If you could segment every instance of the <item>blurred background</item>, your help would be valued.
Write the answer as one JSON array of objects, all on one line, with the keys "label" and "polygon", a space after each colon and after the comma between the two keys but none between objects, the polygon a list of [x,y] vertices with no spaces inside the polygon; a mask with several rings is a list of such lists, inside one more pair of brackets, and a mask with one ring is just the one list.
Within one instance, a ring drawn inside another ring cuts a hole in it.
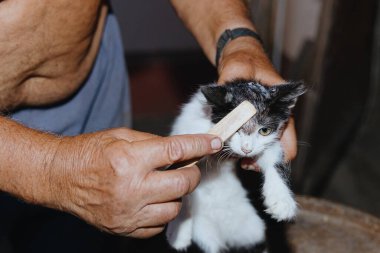
[{"label": "blurred background", "polygon": [[[379,88],[380,68],[380,6],[377,0],[251,0],[250,5],[253,19],[265,43],[265,47],[277,70],[288,80],[304,80],[309,87],[309,91],[301,100],[295,112],[297,123],[299,146],[298,158],[292,163],[292,184],[296,193],[316,196],[347,205],[380,217],[380,112]],[[133,105],[134,129],[165,135],[169,133],[172,121],[179,111],[180,105],[186,101],[199,84],[212,82],[218,79],[215,70],[205,57],[192,36],[184,27],[167,0],[142,1],[136,0],[119,1],[113,0],[113,10],[117,15],[122,28],[126,58],[130,77]]]}]

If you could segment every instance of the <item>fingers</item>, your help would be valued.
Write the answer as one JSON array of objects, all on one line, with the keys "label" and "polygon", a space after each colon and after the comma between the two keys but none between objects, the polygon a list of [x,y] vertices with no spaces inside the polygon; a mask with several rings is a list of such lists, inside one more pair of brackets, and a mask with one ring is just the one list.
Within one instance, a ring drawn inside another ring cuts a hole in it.
[{"label": "fingers", "polygon": [[199,169],[195,166],[175,170],[163,171],[152,171],[146,178],[146,184],[148,188],[146,188],[147,194],[147,199],[148,203],[156,203],[165,202],[180,198],[194,191],[194,190],[199,183],[201,175]]},{"label": "fingers", "polygon": [[136,159],[139,158],[141,163],[145,163],[146,167],[152,170],[161,167],[179,162],[201,157],[210,154],[215,153],[222,148],[223,144],[220,138],[212,135],[204,134],[199,134],[195,135],[182,135],[166,137],[165,138],[161,137],[149,139],[139,142],[132,143],[133,147],[132,152]]},{"label": "fingers", "polygon": [[141,141],[153,138],[159,137],[159,136],[149,133],[137,131],[131,129],[125,128],[118,128],[112,130],[114,135],[118,138],[131,142],[136,141]]},{"label": "fingers", "polygon": [[285,155],[285,161],[289,161],[293,160],[296,156],[297,152],[297,141],[295,127],[294,120],[295,119],[291,118],[288,123],[287,127],[285,129],[281,138],[281,143],[283,147]]},{"label": "fingers", "polygon": [[151,204],[146,206],[140,211],[139,215],[139,219],[136,223],[137,227],[144,228],[164,226],[168,223],[176,218],[179,213],[181,209],[181,201],[173,201],[171,202],[161,203],[155,204]]},{"label": "fingers", "polygon": [[172,202],[163,203],[155,204],[151,204],[144,207],[139,213],[139,217],[136,223],[137,229],[130,233],[126,234],[127,236],[131,236],[135,238],[147,238],[155,235],[163,231],[167,223],[175,219],[175,217],[179,214],[181,207],[181,201],[174,201]]},{"label": "fingers", "polygon": [[185,161],[194,158],[217,152],[222,148],[222,143],[219,137],[204,134],[202,135],[189,135],[175,136],[163,138],[155,138],[133,143],[131,150],[134,161],[147,170],[149,170],[145,177],[145,184],[146,197],[149,203],[154,203],[170,201],[181,197],[193,191],[200,181],[200,172],[198,168],[194,166],[177,170],[163,171],[156,170],[158,168],[181,161]]},{"label": "fingers", "polygon": [[149,238],[158,234],[162,232],[165,228],[164,224],[163,226],[156,227],[140,228],[137,229],[131,233],[126,234],[125,236],[131,237],[139,239],[144,239]]}]

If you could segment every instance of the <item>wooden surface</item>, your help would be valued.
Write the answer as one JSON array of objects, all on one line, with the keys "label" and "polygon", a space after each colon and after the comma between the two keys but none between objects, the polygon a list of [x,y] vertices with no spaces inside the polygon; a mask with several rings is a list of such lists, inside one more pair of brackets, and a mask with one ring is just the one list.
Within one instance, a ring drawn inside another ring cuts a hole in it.
[{"label": "wooden surface", "polygon": [[288,239],[292,248],[291,253],[376,253],[380,252],[380,220],[375,217],[357,210],[328,201],[320,199],[302,196],[298,196],[297,201],[300,207],[300,211],[296,218],[295,222],[289,224],[287,230]]}]

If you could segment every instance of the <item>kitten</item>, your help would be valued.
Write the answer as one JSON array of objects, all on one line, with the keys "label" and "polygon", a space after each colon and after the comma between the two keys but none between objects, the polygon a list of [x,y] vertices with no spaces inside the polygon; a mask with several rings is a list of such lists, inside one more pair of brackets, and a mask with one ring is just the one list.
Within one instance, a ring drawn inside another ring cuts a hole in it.
[{"label": "kitten", "polygon": [[269,87],[254,81],[236,80],[221,86],[214,84],[202,86],[184,106],[173,127],[172,135],[181,134],[205,133],[216,123],[244,100],[250,101],[257,108],[257,114],[245,124],[226,142],[222,151],[215,155],[204,158],[198,163],[202,174],[201,182],[193,193],[183,198],[183,205],[180,215],[168,225],[166,233],[169,244],[177,250],[186,250],[194,241],[205,253],[217,253],[231,249],[250,249],[265,242],[265,224],[259,216],[247,197],[247,193],[236,175],[237,160],[243,158],[251,158],[255,160],[263,176],[262,197],[266,208],[265,212],[278,221],[289,220],[293,219],[297,211],[297,206],[292,193],[287,184],[289,173],[288,167],[284,160],[284,155],[279,139],[298,97],[306,91],[302,83],[290,83]]}]

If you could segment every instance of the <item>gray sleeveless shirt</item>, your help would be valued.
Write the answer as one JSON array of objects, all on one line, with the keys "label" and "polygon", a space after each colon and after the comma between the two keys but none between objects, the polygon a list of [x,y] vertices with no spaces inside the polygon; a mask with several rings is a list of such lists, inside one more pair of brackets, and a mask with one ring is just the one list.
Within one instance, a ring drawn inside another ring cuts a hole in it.
[{"label": "gray sleeveless shirt", "polygon": [[49,107],[39,108],[28,108],[19,110],[10,115],[11,118],[29,127],[62,135],[75,135],[83,133],[96,131],[108,128],[124,126],[129,126],[131,122],[130,103],[130,96],[122,43],[119,28],[114,14],[109,14],[107,18],[102,39],[97,57],[92,69],[85,82],[77,93],[66,101],[62,103]]}]

